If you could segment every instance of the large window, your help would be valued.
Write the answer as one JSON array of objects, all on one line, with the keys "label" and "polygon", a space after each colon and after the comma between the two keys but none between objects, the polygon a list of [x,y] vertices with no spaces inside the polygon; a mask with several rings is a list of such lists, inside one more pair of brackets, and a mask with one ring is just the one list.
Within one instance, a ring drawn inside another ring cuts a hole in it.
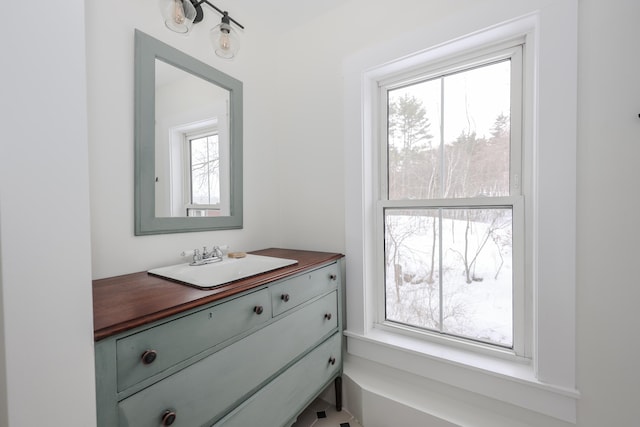
[{"label": "large window", "polygon": [[407,74],[398,74],[380,83],[381,116],[380,185],[378,211],[378,224],[383,281],[379,321],[389,327],[441,337],[462,339],[521,352],[524,310],[523,252],[521,248],[524,240],[521,181],[521,149],[522,47],[518,45]]},{"label": "large window", "polygon": [[[511,9],[512,1],[482,15],[461,14],[461,18],[446,21],[446,27],[427,25],[344,59],[346,297],[349,302],[346,334],[348,341],[349,373],[370,382],[366,375],[383,380],[395,376],[419,385],[415,391],[405,395],[401,389],[384,391],[400,401],[415,403],[422,389],[424,406],[431,408],[433,381],[575,423],[576,399],[580,396],[575,390],[575,214],[577,2],[542,2]],[[405,144],[389,119],[390,105],[406,94],[413,95],[422,102],[429,127]],[[471,73],[508,61],[509,109],[491,111],[497,90],[490,91],[489,103],[471,90]],[[494,181],[497,166],[486,167],[489,142],[497,142],[496,119],[504,115],[504,129],[508,129],[508,172],[507,181]],[[497,298],[486,291],[497,273],[499,280],[510,279],[511,299],[503,310]],[[439,159],[437,165],[420,170],[400,155],[415,149],[423,165]],[[409,92],[411,88],[438,84],[440,92],[426,98]],[[482,144],[456,145],[474,149],[470,157],[452,147],[461,135]],[[451,92],[456,78],[467,78],[466,94],[455,98]],[[399,243],[397,288],[392,236]],[[404,317],[391,311],[399,290]],[[400,190],[391,187],[404,181],[416,186]],[[389,168],[407,166],[390,179]],[[469,180],[480,175],[488,178],[471,186]],[[455,110],[455,99],[462,100],[463,110]],[[499,312],[500,325],[490,324]],[[510,238],[510,245],[493,238]],[[489,335],[477,326],[497,332]]]}]

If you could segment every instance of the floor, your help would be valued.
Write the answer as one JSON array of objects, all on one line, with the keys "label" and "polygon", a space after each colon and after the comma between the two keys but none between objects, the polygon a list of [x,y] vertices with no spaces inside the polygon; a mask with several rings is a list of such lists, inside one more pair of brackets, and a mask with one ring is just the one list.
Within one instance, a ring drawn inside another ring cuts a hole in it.
[{"label": "floor", "polygon": [[360,423],[348,412],[344,408],[339,412],[336,411],[335,406],[321,399],[315,399],[298,418],[298,420],[290,427],[362,427]]}]

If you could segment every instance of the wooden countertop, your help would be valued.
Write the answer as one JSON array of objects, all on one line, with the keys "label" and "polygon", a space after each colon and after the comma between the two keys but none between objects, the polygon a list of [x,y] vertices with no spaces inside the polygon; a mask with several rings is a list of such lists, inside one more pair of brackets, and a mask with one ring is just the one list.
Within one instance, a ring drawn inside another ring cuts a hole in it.
[{"label": "wooden countertop", "polygon": [[317,266],[342,258],[343,254],[271,248],[252,252],[252,254],[278,257],[298,260],[297,264],[232,282],[210,290],[202,290],[142,272],[102,279],[93,280],[94,341],[98,341],[115,334],[203,305],[213,302]]}]

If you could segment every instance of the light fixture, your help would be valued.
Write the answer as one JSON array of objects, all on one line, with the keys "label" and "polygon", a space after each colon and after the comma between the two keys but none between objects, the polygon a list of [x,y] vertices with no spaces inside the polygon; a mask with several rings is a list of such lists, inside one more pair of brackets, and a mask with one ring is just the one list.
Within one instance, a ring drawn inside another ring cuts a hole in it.
[{"label": "light fixture", "polygon": [[239,41],[236,30],[231,24],[232,23],[239,28],[244,29],[242,25],[228,15],[228,11],[223,11],[211,3],[207,0],[160,0],[161,9],[165,20],[165,25],[171,30],[175,32],[186,34],[190,32],[193,24],[203,20],[204,14],[202,7],[203,2],[212,8],[222,15],[221,23],[211,29],[210,34],[211,39],[216,55],[225,59],[232,59],[237,53],[239,49]]},{"label": "light fixture", "polygon": [[163,16],[165,20],[165,25],[172,31],[185,34],[189,33],[197,15],[196,9],[190,1],[176,0],[161,0],[161,5]]},{"label": "light fixture", "polygon": [[225,11],[222,18],[221,23],[210,30],[211,41],[214,47],[217,56],[227,59],[231,59],[236,55],[239,48],[239,41],[235,30],[230,26],[230,19],[227,12]]}]

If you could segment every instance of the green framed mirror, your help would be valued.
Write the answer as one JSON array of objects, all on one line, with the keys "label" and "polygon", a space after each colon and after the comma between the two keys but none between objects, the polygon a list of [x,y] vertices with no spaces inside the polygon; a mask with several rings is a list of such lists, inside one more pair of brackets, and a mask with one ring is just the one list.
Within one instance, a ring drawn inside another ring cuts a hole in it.
[{"label": "green framed mirror", "polygon": [[242,107],[242,82],[136,29],[135,39],[135,235],[175,233],[243,228],[242,198],[242,132],[243,128]]}]

